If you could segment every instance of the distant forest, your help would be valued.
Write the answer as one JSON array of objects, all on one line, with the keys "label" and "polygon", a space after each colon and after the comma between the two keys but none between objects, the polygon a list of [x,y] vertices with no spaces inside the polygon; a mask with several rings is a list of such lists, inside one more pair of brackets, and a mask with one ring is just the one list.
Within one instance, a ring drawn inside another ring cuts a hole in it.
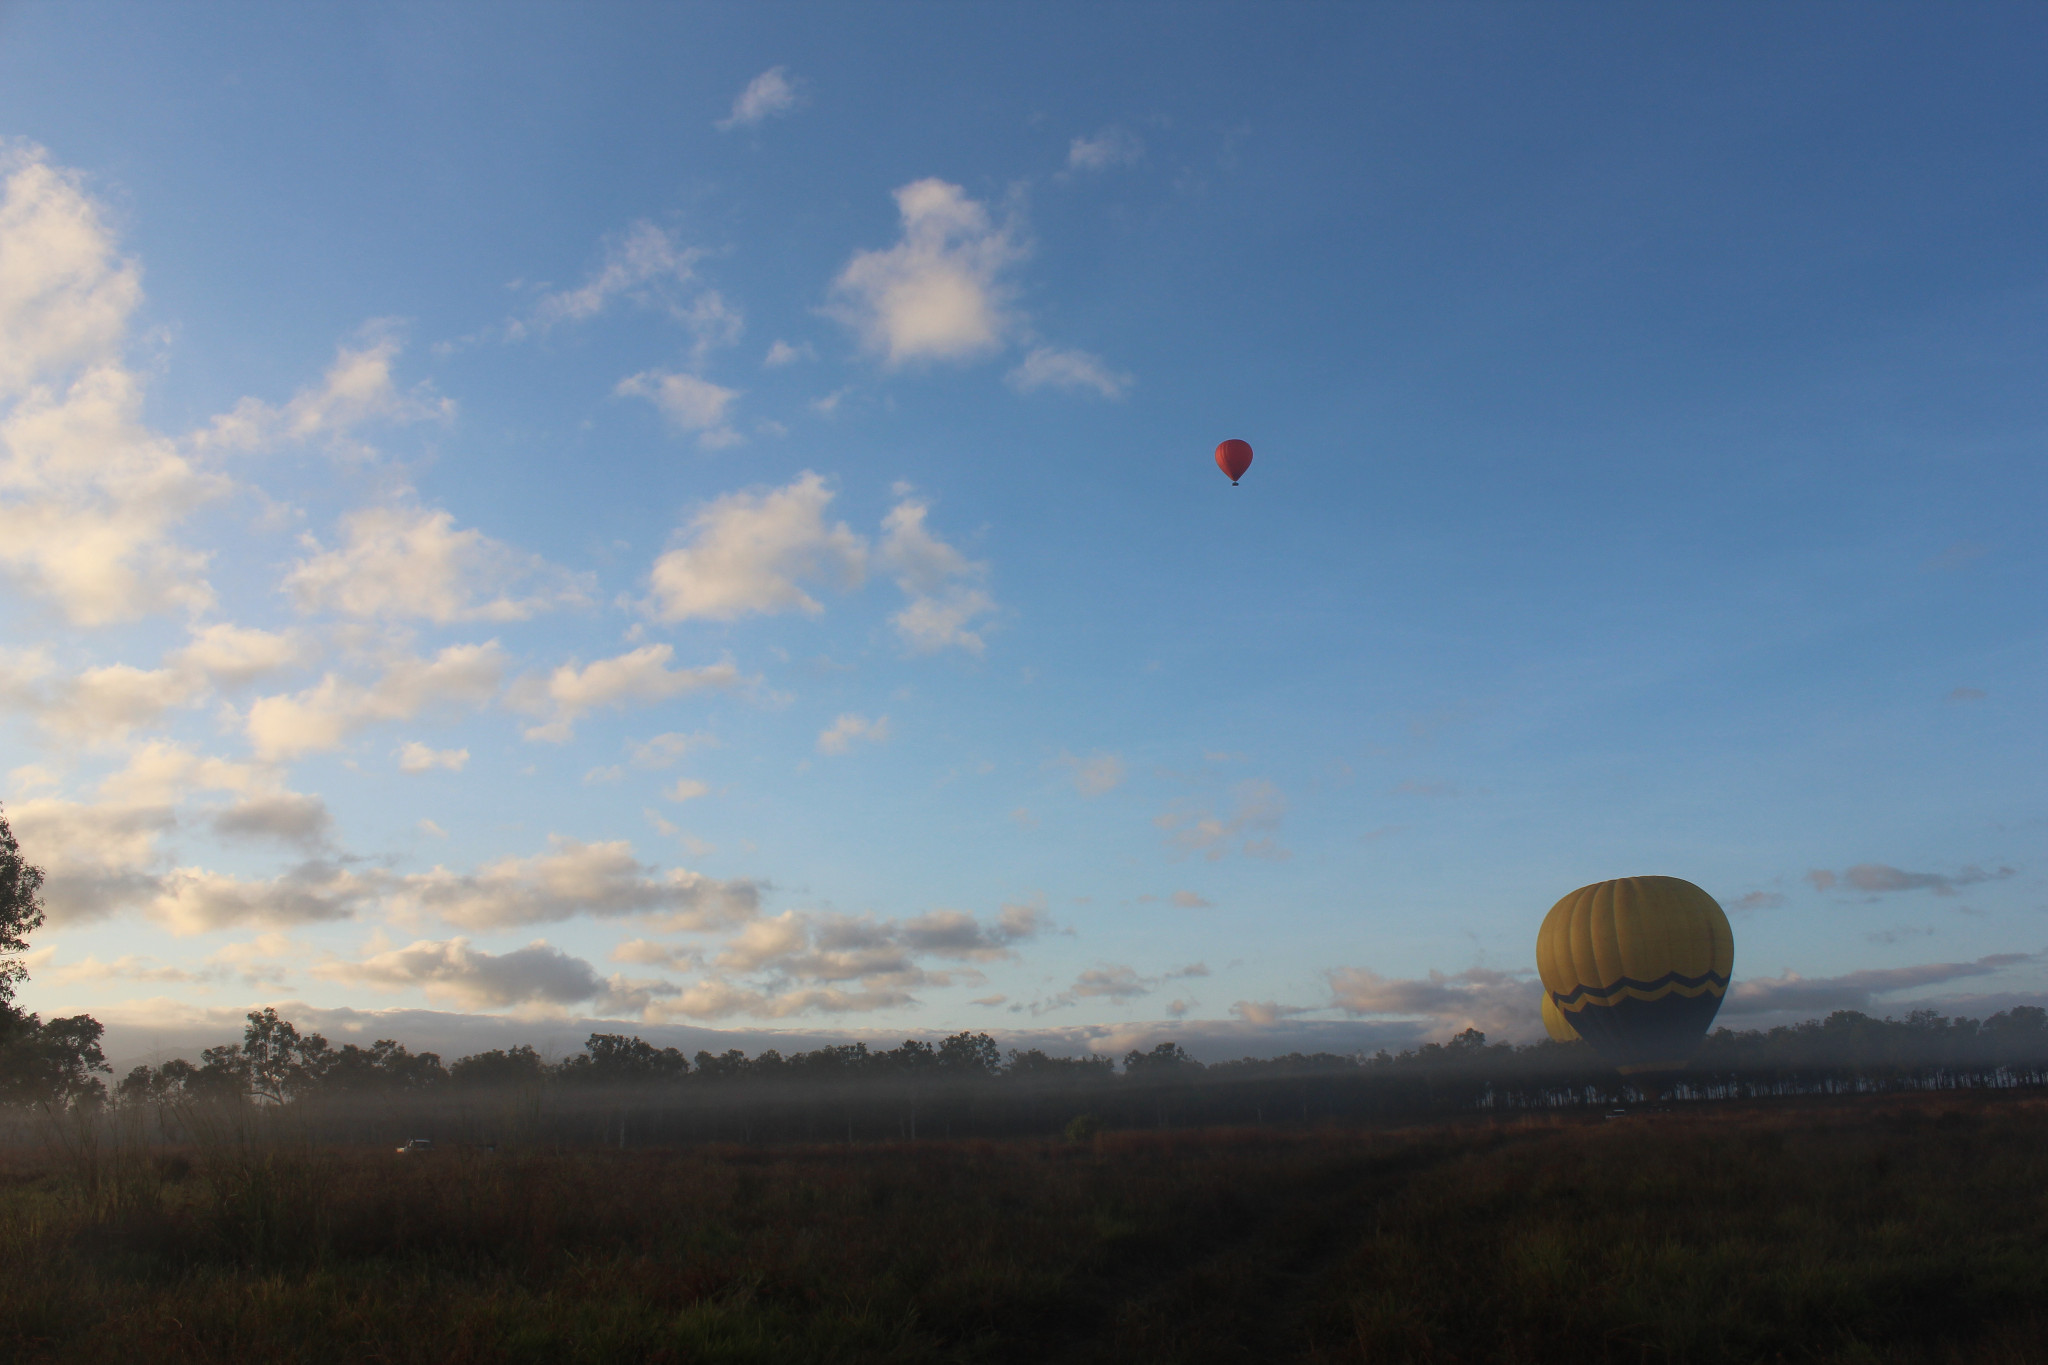
[{"label": "distant forest", "polygon": [[100,1048],[101,1026],[85,1015],[42,1022],[12,1010],[0,1024],[0,1098],[12,1106],[18,1137],[29,1138],[34,1114],[103,1112],[147,1120],[154,1141],[202,1140],[226,1123],[289,1120],[304,1137],[348,1142],[422,1137],[452,1143],[589,1142],[623,1145],[701,1141],[864,1141],[1041,1133],[1082,1137],[1099,1128],[1367,1122],[1631,1103],[2048,1084],[2048,1010],[2018,1006],[1980,1021],[1919,1010],[1898,1021],[1850,1011],[1766,1031],[1716,1029],[1685,1072],[1654,1078],[1622,1078],[1579,1043],[1491,1044],[1477,1029],[1396,1054],[1303,1054],[1202,1064],[1172,1041],[1122,1056],[1055,1057],[1037,1049],[1005,1051],[985,1032],[877,1050],[859,1042],[807,1051],[686,1055],[627,1034],[592,1033],[580,1052],[552,1064],[527,1045],[478,1053],[449,1062],[390,1040],[338,1047],[266,1009],[248,1014],[242,1042],[205,1049],[200,1059],[136,1067],[114,1084]]}]

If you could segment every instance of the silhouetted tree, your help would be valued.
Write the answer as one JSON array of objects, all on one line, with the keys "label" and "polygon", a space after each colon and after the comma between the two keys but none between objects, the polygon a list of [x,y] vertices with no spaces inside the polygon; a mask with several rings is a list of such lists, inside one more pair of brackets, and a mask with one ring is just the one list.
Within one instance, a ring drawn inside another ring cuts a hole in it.
[{"label": "silhouetted tree", "polygon": [[674,1047],[658,1049],[637,1036],[594,1033],[587,1040],[584,1053],[565,1059],[558,1070],[563,1080],[591,1084],[625,1085],[672,1081],[688,1073],[691,1063]]},{"label": "silhouetted tree", "polygon": [[956,1075],[993,1076],[1000,1072],[1003,1057],[995,1041],[985,1033],[970,1033],[962,1031],[945,1039],[937,1048],[937,1063],[942,1070]]},{"label": "silhouetted tree", "polygon": [[439,1055],[431,1052],[413,1054],[393,1040],[376,1040],[368,1050],[350,1043],[329,1055],[318,1077],[318,1086],[325,1091],[365,1092],[426,1090],[449,1080],[449,1072],[442,1067]]},{"label": "silhouetted tree", "polygon": [[27,935],[43,924],[44,915],[39,893],[45,879],[42,869],[26,861],[4,813],[0,813],[0,958],[0,1004],[11,1018],[18,1013],[11,1006],[17,983],[27,979],[27,970],[18,958],[28,947]]},{"label": "silhouetted tree", "polygon": [[247,1087],[259,1098],[279,1105],[317,1086],[335,1057],[325,1038],[317,1033],[301,1035],[293,1023],[280,1018],[273,1006],[248,1013],[242,1049]]},{"label": "silhouetted tree", "polygon": [[508,1050],[497,1049],[460,1058],[449,1069],[450,1078],[456,1085],[466,1088],[530,1087],[538,1084],[546,1077],[548,1066],[532,1046],[522,1044]]},{"label": "silhouetted tree", "polygon": [[94,1073],[111,1073],[100,1046],[105,1028],[87,1014],[53,1019],[43,1024],[32,1014],[16,1017],[18,1025],[4,1048],[0,1048],[0,1098],[16,1103],[59,1104],[93,1103],[105,1098],[106,1088]]},{"label": "silhouetted tree", "polygon": [[1124,1059],[1124,1068],[1127,1075],[1140,1075],[1148,1077],[1162,1077],[1192,1073],[1204,1069],[1177,1042],[1161,1042],[1149,1052],[1131,1050]]}]

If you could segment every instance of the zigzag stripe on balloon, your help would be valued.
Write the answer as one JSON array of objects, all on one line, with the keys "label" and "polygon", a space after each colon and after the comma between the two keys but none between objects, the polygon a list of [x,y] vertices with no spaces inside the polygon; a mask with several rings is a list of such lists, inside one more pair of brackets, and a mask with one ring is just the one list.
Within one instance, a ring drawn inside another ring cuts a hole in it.
[{"label": "zigzag stripe on balloon", "polygon": [[1552,995],[1559,1009],[1575,1013],[1591,1006],[1610,1005],[1623,998],[1652,1001],[1674,994],[1686,997],[1695,997],[1710,992],[1717,996],[1723,995],[1729,983],[1729,976],[1711,972],[1696,976],[1686,976],[1673,972],[1648,983],[1625,978],[1605,987],[1581,986],[1566,995]]}]

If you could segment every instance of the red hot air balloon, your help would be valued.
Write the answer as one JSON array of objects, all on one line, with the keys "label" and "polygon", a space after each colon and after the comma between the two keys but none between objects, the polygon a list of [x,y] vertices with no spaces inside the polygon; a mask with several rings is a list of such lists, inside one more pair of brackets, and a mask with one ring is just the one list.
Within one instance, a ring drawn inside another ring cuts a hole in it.
[{"label": "red hot air balloon", "polygon": [[1254,460],[1252,448],[1247,442],[1237,439],[1224,440],[1216,449],[1215,456],[1216,463],[1235,486]]}]

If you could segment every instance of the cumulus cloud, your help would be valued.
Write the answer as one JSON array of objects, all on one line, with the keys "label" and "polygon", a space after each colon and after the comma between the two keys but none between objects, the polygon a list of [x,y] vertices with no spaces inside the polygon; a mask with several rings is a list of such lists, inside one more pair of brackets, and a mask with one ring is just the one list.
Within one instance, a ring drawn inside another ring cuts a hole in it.
[{"label": "cumulus cloud", "polygon": [[647,220],[633,222],[623,236],[608,244],[599,268],[578,288],[544,294],[529,319],[508,324],[507,336],[511,341],[546,331],[561,323],[586,321],[599,315],[615,300],[623,298],[640,306],[661,308],[676,316],[688,314],[682,288],[696,281],[696,264],[705,254],[701,249],[683,247],[675,236]]},{"label": "cumulus cloud", "polygon": [[707,732],[684,733],[669,732],[657,735],[643,742],[631,742],[628,747],[634,765],[644,769],[657,770],[669,767],[691,753],[707,748],[717,747],[718,742],[715,736]]},{"label": "cumulus cloud", "polygon": [[196,867],[178,868],[164,877],[149,905],[149,914],[175,935],[189,935],[243,927],[281,928],[351,919],[383,891],[387,879],[381,874],[359,874],[326,861],[314,859],[271,879],[246,880]]},{"label": "cumulus cloud", "polygon": [[1929,890],[1940,896],[1954,895],[1961,887],[1989,881],[2002,880],[2015,875],[2015,869],[2003,865],[1990,871],[1971,864],[1952,874],[1906,871],[1886,864],[1866,863],[1853,866],[1838,874],[1828,869],[1816,869],[1806,874],[1806,879],[1818,890],[1825,892],[1838,885],[1874,896],[1904,891]]},{"label": "cumulus cloud", "polygon": [[1143,154],[1143,144],[1137,136],[1122,128],[1111,125],[1092,136],[1075,137],[1070,143],[1067,164],[1071,170],[1099,171],[1134,162]]},{"label": "cumulus cloud", "polygon": [[763,361],[764,366],[772,368],[784,366],[802,360],[815,359],[815,350],[808,342],[798,345],[792,345],[779,339],[772,344]]},{"label": "cumulus cloud", "polygon": [[1178,908],[1190,909],[1213,908],[1213,903],[1195,892],[1187,890],[1175,890],[1170,897],[1171,904]]},{"label": "cumulus cloud", "polygon": [[582,914],[611,918],[629,915],[651,916],[670,929],[701,931],[728,927],[754,917],[759,908],[761,887],[750,880],[721,881],[679,868],[665,872],[637,862],[626,840],[589,844],[556,835],[545,854],[500,860],[468,874],[441,868],[399,879],[392,900],[401,910],[433,915],[462,928],[486,929],[565,920]]},{"label": "cumulus cloud", "polygon": [[829,755],[839,755],[848,753],[855,741],[878,743],[886,741],[889,736],[889,719],[886,715],[872,719],[853,713],[845,713],[837,717],[831,726],[820,732],[816,742],[818,752]]},{"label": "cumulus cloud", "polygon": [[203,610],[214,598],[203,575],[208,556],[175,544],[171,531],[190,512],[233,487],[227,479],[199,468],[142,422],[143,381],[122,363],[130,319],[142,296],[138,265],[121,257],[100,210],[76,174],[50,164],[44,149],[24,142],[0,142],[0,566],[52,602],[75,624],[96,626],[131,620],[153,612]]},{"label": "cumulus cloud", "polygon": [[175,742],[155,740],[132,749],[124,766],[104,778],[98,790],[102,803],[118,806],[173,806],[190,793],[206,791],[230,792],[242,796],[283,794],[281,773],[273,767],[203,755]]},{"label": "cumulus cloud", "polygon": [[38,385],[101,362],[118,353],[126,338],[129,318],[142,296],[139,265],[119,256],[99,208],[77,173],[50,165],[45,150],[29,142],[0,141],[0,307],[0,399],[15,397]]},{"label": "cumulus cloud", "polygon": [[1107,399],[1121,398],[1135,382],[1133,375],[1112,369],[1099,357],[1080,350],[1038,346],[1029,351],[1022,362],[1008,373],[1005,380],[1018,392],[1030,392],[1047,387],[1076,392],[1090,392]]},{"label": "cumulus cloud", "polygon": [[983,637],[969,626],[995,608],[994,600],[978,585],[987,573],[987,564],[969,560],[959,550],[933,535],[926,525],[928,504],[908,497],[895,505],[885,518],[877,559],[894,577],[909,601],[892,619],[900,637],[913,650],[923,654],[954,646],[978,657],[984,653]]},{"label": "cumulus cloud", "polygon": [[295,694],[262,697],[250,706],[244,726],[259,758],[269,762],[338,748],[356,731],[378,721],[409,720],[431,709],[481,707],[495,695],[507,661],[501,646],[494,642],[448,646],[430,659],[407,656],[390,661],[377,681],[365,685],[328,673],[318,685]]},{"label": "cumulus cloud", "polygon": [[272,406],[252,397],[246,397],[195,439],[201,449],[257,451],[310,442],[324,442],[339,453],[357,456],[373,453],[353,438],[357,429],[370,424],[400,425],[453,418],[454,400],[438,396],[427,382],[402,392],[392,380],[393,363],[403,346],[394,326],[384,321],[366,326],[357,344],[343,343],[320,384],[302,389],[282,406]]},{"label": "cumulus cloud", "polygon": [[705,449],[718,449],[737,444],[744,439],[729,423],[730,408],[741,395],[737,390],[723,387],[690,373],[646,370],[620,381],[614,392],[619,396],[638,396],[650,400],[670,424],[683,431],[697,433],[698,444]]},{"label": "cumulus cloud", "polygon": [[985,205],[968,197],[961,187],[932,177],[895,190],[903,230],[898,244],[885,250],[856,252],[833,284],[831,314],[857,332],[864,347],[892,366],[923,360],[968,360],[1000,349],[1017,323],[1008,308],[1014,290],[1004,276],[1026,253],[1007,226],[996,226]]},{"label": "cumulus cloud", "polygon": [[728,116],[715,122],[715,127],[722,132],[755,125],[772,116],[785,115],[799,108],[802,102],[801,82],[790,76],[786,66],[776,65],[756,76],[736,98]]},{"label": "cumulus cloud", "polygon": [[1081,758],[1063,751],[1053,764],[1069,770],[1074,788],[1084,796],[1093,797],[1103,795],[1121,785],[1126,775],[1126,766],[1120,755],[1110,752],[1098,752]]},{"label": "cumulus cloud", "polygon": [[92,668],[67,676],[59,675],[46,657],[38,653],[0,656],[0,704],[32,714],[41,725],[59,738],[96,747],[122,745],[134,730],[155,725],[167,711],[195,703],[205,695],[205,679],[191,672],[173,668],[145,670],[122,664]]},{"label": "cumulus cloud", "polygon": [[149,901],[159,889],[157,870],[163,861],[156,842],[176,825],[170,803],[90,804],[54,798],[39,798],[11,803],[7,813],[13,832],[47,875],[42,895],[53,929],[98,920]]},{"label": "cumulus cloud", "polygon": [[1776,978],[1752,978],[1735,983],[1728,992],[1722,1012],[1728,1016],[1786,1011],[1821,1013],[1844,1009],[1866,1011],[1876,1007],[1882,997],[1944,982],[1993,974],[2010,967],[2038,961],[2040,954],[2007,953],[1991,955],[1963,963],[1933,963],[1897,968],[1864,970],[1826,978],[1806,978],[1788,969]]},{"label": "cumulus cloud", "polygon": [[309,534],[301,540],[309,555],[294,564],[281,585],[301,612],[326,611],[369,620],[424,619],[441,625],[474,620],[521,621],[541,611],[588,602],[591,581],[587,575],[576,575],[470,529],[456,530],[452,514],[402,502],[361,509],[343,519],[344,544],[330,550]]},{"label": "cumulus cloud", "polygon": [[1248,856],[1282,859],[1292,856],[1273,839],[1272,832],[1277,830],[1288,808],[1285,796],[1275,784],[1261,778],[1237,784],[1232,807],[1226,815],[1204,806],[1181,806],[1155,817],[1155,825],[1165,832],[1168,844],[1183,853],[1199,853],[1208,861],[1219,861],[1242,836],[1241,851]]},{"label": "cumulus cloud", "polygon": [[807,471],[784,488],[726,494],[697,512],[653,565],[645,611],[664,622],[692,619],[731,620],[747,614],[801,611],[815,616],[824,609],[801,585],[826,580],[848,591],[865,581],[868,544],[843,522],[827,524],[825,513],[834,496],[819,475]]},{"label": "cumulus cloud", "polygon": [[332,828],[333,819],[324,801],[317,796],[288,792],[248,797],[215,814],[211,822],[214,830],[224,838],[239,840],[271,840],[311,847],[323,844]]},{"label": "cumulus cloud", "polygon": [[644,646],[626,653],[579,667],[573,660],[559,666],[545,678],[527,677],[514,689],[510,704],[527,713],[548,715],[548,720],[523,732],[529,740],[560,743],[571,739],[576,721],[591,710],[659,702],[698,691],[732,689],[744,681],[729,661],[695,668],[670,668],[674,648],[666,644]]},{"label": "cumulus cloud", "polygon": [[905,920],[795,911],[751,921],[716,955],[716,965],[726,973],[760,978],[756,984],[770,996],[817,986],[836,988],[856,982],[864,992],[893,995],[924,985],[950,985],[952,975],[927,969],[920,960],[934,958],[957,963],[978,963],[1014,958],[1016,944],[1031,940],[1051,927],[1045,912],[1036,906],[1008,905],[990,922],[961,911],[943,909]]},{"label": "cumulus cloud", "polygon": [[1122,1004],[1150,994],[1157,983],[1157,979],[1141,977],[1130,965],[1113,965],[1081,971],[1069,988],[1050,998],[1030,1005],[1030,1012],[1035,1015],[1072,1007],[1085,1000]]},{"label": "cumulus cloud", "polygon": [[471,754],[465,749],[436,750],[421,742],[411,740],[398,751],[398,765],[401,772],[414,775],[423,774],[438,769],[459,773],[467,764]]},{"label": "cumulus cloud", "polygon": [[1422,1016],[1457,1031],[1472,1026],[1488,1033],[1516,1036],[1529,1034],[1539,1023],[1540,989],[1527,973],[1515,973],[1475,967],[1453,975],[1435,971],[1420,979],[1389,978],[1366,968],[1337,968],[1328,972],[1333,1008],[1355,1016],[1371,1015]]},{"label": "cumulus cloud", "polygon": [[193,628],[190,643],[167,656],[166,662],[178,671],[203,677],[216,687],[231,690],[245,687],[270,675],[303,665],[312,653],[312,645],[295,631],[274,632],[222,623]]},{"label": "cumulus cloud", "polygon": [[192,984],[218,979],[221,973],[214,971],[195,972],[169,965],[144,955],[125,954],[110,962],[103,962],[91,954],[78,962],[59,967],[51,973],[55,980],[66,983],[101,982],[118,979],[163,983]]},{"label": "cumulus cloud", "polygon": [[312,968],[315,976],[384,991],[415,989],[465,1008],[500,1008],[537,1005],[558,1007],[609,996],[609,985],[588,963],[538,939],[520,950],[495,955],[472,947],[468,939],[459,937],[443,941],[422,940],[373,955],[360,962],[328,962]]},{"label": "cumulus cloud", "polygon": [[1245,1023],[1257,1027],[1268,1027],[1283,1019],[1311,1012],[1308,1007],[1289,1006],[1276,1002],[1257,1002],[1240,1000],[1231,1005],[1231,1013]]},{"label": "cumulus cloud", "polygon": [[702,781],[688,778],[680,778],[661,793],[665,799],[678,804],[705,796],[710,792],[710,787]]}]

